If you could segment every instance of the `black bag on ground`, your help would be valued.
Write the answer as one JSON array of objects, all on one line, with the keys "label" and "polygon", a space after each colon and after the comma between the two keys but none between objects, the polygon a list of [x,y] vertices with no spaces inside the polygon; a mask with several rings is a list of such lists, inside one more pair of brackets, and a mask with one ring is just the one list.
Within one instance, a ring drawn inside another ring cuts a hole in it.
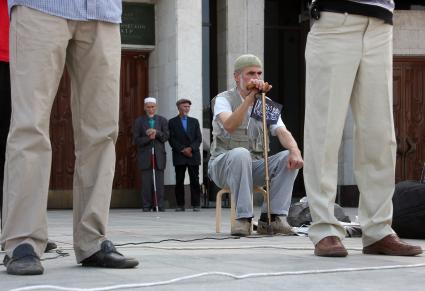
[{"label": "black bag on ground", "polygon": [[403,181],[396,185],[393,197],[393,216],[392,227],[400,237],[406,238],[425,239],[425,185],[415,181]]}]

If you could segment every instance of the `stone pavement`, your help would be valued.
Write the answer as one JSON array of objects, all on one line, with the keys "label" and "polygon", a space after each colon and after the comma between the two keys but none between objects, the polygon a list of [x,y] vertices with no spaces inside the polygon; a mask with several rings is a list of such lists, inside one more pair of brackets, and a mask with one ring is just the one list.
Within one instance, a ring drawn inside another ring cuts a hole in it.
[{"label": "stone pavement", "polygon": [[[236,275],[243,275],[255,273],[268,273],[258,277],[237,280],[227,276],[211,275],[185,280],[162,286],[126,288],[119,290],[247,290],[357,290],[425,290],[425,256],[413,257],[394,257],[361,255],[361,238],[347,238],[344,242],[349,251],[348,258],[322,258],[313,256],[313,246],[307,237],[297,236],[252,237],[248,238],[216,240],[207,239],[190,242],[169,241],[165,242],[122,246],[118,248],[120,252],[138,259],[142,262],[137,269],[124,270],[85,268],[77,266],[72,249],[72,212],[68,210],[51,211],[48,212],[49,222],[49,238],[57,243],[62,251],[67,252],[70,256],[43,261],[46,273],[41,276],[29,276],[23,277],[7,275],[3,266],[0,270],[0,290],[10,290],[21,287],[39,285],[52,285],[73,288],[67,290],[107,290],[99,288],[127,284],[138,284],[163,281],[206,272],[224,272]],[[215,209],[203,209],[199,212],[186,211],[177,213],[172,209],[164,213],[144,213],[139,209],[112,209],[110,215],[108,237],[116,244],[148,242],[155,242],[170,238],[184,240],[202,238],[227,238],[230,230],[229,209],[223,209],[223,234],[215,234]],[[392,269],[379,269],[399,265],[406,266],[421,264],[424,266]],[[425,240],[408,240],[421,245],[425,249]],[[55,257],[57,253],[48,253],[45,258]],[[55,290],[44,287],[33,290]],[[351,209],[349,214],[354,215],[356,210]],[[260,212],[256,208],[257,218]]]}]

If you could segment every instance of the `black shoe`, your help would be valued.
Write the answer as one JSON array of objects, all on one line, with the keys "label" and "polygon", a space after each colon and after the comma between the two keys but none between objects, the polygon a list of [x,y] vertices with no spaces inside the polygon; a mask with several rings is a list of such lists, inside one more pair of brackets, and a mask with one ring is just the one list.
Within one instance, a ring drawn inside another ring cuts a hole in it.
[{"label": "black shoe", "polygon": [[140,263],[136,259],[125,257],[120,253],[115,248],[111,241],[105,240],[101,245],[101,250],[97,252],[91,256],[85,259],[81,262],[83,267],[93,267],[114,268],[131,268],[135,267]]},{"label": "black shoe", "polygon": [[41,264],[40,259],[35,252],[33,247],[29,243],[25,243],[16,247],[13,252],[11,259],[6,255],[4,258],[3,262],[7,269],[7,273],[13,275],[38,275],[43,274],[44,270],[43,266]]},{"label": "black shoe", "polygon": [[144,207],[143,210],[143,212],[150,212],[151,210],[152,209],[148,207]]},{"label": "black shoe", "polygon": [[46,253],[52,250],[57,248],[57,244],[52,241],[48,240],[46,247],[44,252]]},{"label": "black shoe", "polygon": [[[162,207],[158,207],[158,212],[165,212],[165,209]],[[148,211],[156,212],[156,207],[154,207],[149,210],[147,211],[150,212]],[[144,211],[145,213],[145,210]]]},{"label": "black shoe", "polygon": [[[158,207],[158,212],[165,212],[165,209],[162,207]],[[152,209],[152,212],[156,212],[156,207],[152,207],[151,211]]]},{"label": "black shoe", "polygon": [[177,212],[184,212],[185,210],[185,208],[183,207],[178,207],[174,210]]}]

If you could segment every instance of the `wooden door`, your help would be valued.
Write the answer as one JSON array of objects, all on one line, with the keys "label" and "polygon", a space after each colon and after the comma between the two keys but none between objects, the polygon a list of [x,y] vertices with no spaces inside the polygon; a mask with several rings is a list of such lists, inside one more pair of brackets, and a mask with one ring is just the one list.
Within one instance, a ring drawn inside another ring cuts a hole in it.
[{"label": "wooden door", "polygon": [[394,61],[394,114],[397,148],[396,182],[404,180],[419,180],[423,166],[425,162],[425,58],[420,58],[396,57]]},{"label": "wooden door", "polygon": [[136,161],[137,152],[133,140],[132,129],[136,118],[143,114],[143,101],[148,93],[148,56],[146,53],[134,52],[123,52],[121,67],[120,109],[119,135],[116,146],[117,159],[115,176],[113,189],[122,189],[133,190],[140,189],[140,176]]},{"label": "wooden door", "polygon": [[[117,157],[115,177],[113,187],[114,189],[129,190],[134,191],[140,187],[140,180],[136,162],[136,149],[132,141],[132,129],[134,121],[143,111],[143,100],[148,91],[148,57],[147,53],[123,51],[121,62],[120,114],[119,127],[119,133],[116,148]],[[50,190],[68,190],[72,189],[72,184],[75,158],[70,103],[70,82],[68,74],[64,72],[52,110],[51,119],[50,134],[53,152],[50,185]]]}]

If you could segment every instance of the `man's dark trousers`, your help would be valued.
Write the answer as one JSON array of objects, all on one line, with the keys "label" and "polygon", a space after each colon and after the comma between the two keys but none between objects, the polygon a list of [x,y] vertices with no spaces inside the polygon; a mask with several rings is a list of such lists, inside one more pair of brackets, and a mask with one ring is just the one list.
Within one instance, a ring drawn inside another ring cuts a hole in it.
[{"label": "man's dark trousers", "polygon": [[[184,187],[184,180],[186,168],[188,169],[190,179],[191,195],[191,203],[192,207],[199,207],[200,205],[199,165],[201,164],[200,145],[202,141],[202,136],[198,120],[191,117],[187,117],[187,128],[183,129],[182,121],[180,116],[177,116],[169,120],[169,127],[170,137],[169,142],[172,149],[173,159],[173,163],[176,173],[176,185],[175,192],[177,205],[180,209],[185,207]],[[182,153],[183,150],[189,147],[192,149],[192,155],[188,156]]]},{"label": "man's dark trousers", "polygon": [[175,188],[176,200],[178,207],[184,208],[185,204],[184,182],[186,167],[188,170],[190,180],[191,202],[192,207],[200,207],[200,196],[199,173],[199,165],[175,165],[176,179],[176,184]]},{"label": "man's dark trousers", "polygon": [[10,124],[11,112],[11,101],[10,82],[10,78],[9,63],[5,62],[0,62],[0,115],[1,119],[0,132],[0,181],[0,213],[2,213],[3,191],[4,166],[5,160],[5,155],[7,139]]}]

